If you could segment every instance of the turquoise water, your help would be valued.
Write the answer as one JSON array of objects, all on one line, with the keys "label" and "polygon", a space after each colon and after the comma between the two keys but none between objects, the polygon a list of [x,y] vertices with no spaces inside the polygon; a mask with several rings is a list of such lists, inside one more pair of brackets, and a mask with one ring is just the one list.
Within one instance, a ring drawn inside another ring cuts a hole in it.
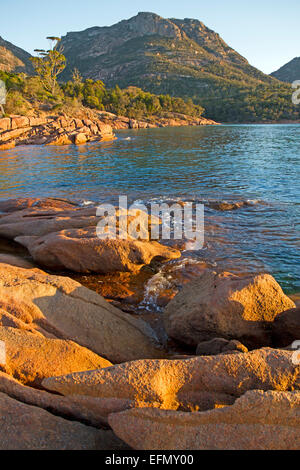
[{"label": "turquoise water", "polygon": [[[128,195],[131,201],[138,199],[147,202],[158,200],[190,200],[206,203],[205,249],[185,255],[206,261],[216,268],[238,272],[253,271],[266,271],[272,273],[287,292],[300,292],[300,125],[229,125],[213,127],[171,128],[120,132],[117,140],[111,143],[99,143],[78,147],[21,147],[0,153],[0,198],[31,196],[44,196],[67,197],[84,201],[117,201],[118,195]],[[213,208],[212,201],[249,201],[249,206],[226,212]]]}]

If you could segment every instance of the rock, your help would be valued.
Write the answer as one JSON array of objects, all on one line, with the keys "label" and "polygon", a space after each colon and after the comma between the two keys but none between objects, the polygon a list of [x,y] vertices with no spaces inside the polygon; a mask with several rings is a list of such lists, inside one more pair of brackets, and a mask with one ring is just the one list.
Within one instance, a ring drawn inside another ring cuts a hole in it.
[{"label": "rock", "polygon": [[218,202],[219,201],[213,202],[213,201],[208,203],[208,207],[209,207],[215,210],[222,211],[230,211],[235,210],[246,207],[251,206],[251,203],[247,201],[229,202],[224,201]]},{"label": "rock", "polygon": [[110,362],[71,341],[46,338],[39,334],[34,333],[13,328],[0,326],[0,340],[5,343],[6,351],[6,364],[3,366],[4,370],[23,383],[39,386],[44,378],[58,375],[62,375],[77,371],[97,369],[112,366]]},{"label": "rock", "polygon": [[75,138],[74,143],[77,145],[85,144],[88,140],[87,136],[83,133],[79,133],[75,135]]},{"label": "rock", "polygon": [[55,136],[48,141],[46,145],[70,145],[73,143],[71,137],[67,134],[63,134],[61,135]]},{"label": "rock", "polygon": [[80,208],[63,204],[56,206],[56,204],[50,205],[50,203],[48,208],[43,206],[24,209],[11,214],[5,215],[0,218],[0,236],[14,240],[17,237],[29,236],[40,237],[54,232],[58,232],[64,229],[73,228],[82,228],[88,226],[96,226],[100,219],[99,217],[96,217],[96,208]]},{"label": "rock", "polygon": [[1,145],[0,143],[0,151],[3,150],[8,150],[14,148],[15,148],[16,143],[13,139],[13,141],[11,141],[7,143]]},{"label": "rock", "polygon": [[237,339],[250,348],[273,345],[270,330],[270,326],[278,314],[296,305],[285,295],[279,285],[271,275],[263,274],[240,277],[227,273],[218,274],[207,270],[196,280],[185,286],[182,290],[168,305],[165,310],[164,317],[166,330],[169,336],[183,343],[194,345],[219,337],[227,339]]},{"label": "rock", "polygon": [[231,406],[200,413],[186,413],[153,409],[136,409],[110,415],[109,424],[119,437],[136,450],[184,450],[188,451],[197,450],[298,450],[300,445],[300,417],[299,413],[300,405],[300,392],[276,392],[250,391],[240,398]]},{"label": "rock", "polygon": [[106,369],[70,374],[66,376],[49,378],[43,381],[43,386],[48,390],[54,391],[66,396],[73,395],[83,395],[87,396],[124,399],[129,400],[134,403],[135,407],[154,407],[187,411],[204,410],[231,404],[239,397],[248,391],[258,389],[267,391],[272,390],[282,391],[299,390],[300,386],[300,367],[296,367],[292,361],[292,352],[265,348],[248,353],[235,354],[222,356],[200,357],[183,360],[142,360],[116,366]]},{"label": "rock", "polygon": [[157,346],[155,333],[145,322],[122,312],[105,301],[101,296],[66,277],[53,276],[42,273],[37,270],[24,269],[0,264],[0,308],[44,334],[53,338],[71,340],[112,362],[122,362],[139,358],[163,357],[164,353]]},{"label": "rock", "polygon": [[[67,200],[52,198],[47,198],[43,199],[35,198],[19,198],[17,199],[12,199],[0,201],[0,212],[10,213],[26,209],[31,208],[33,212],[31,214],[35,216],[36,214],[35,210],[42,209],[46,210],[59,211],[69,209],[73,209],[77,205]],[[2,220],[0,217],[0,223]],[[29,213],[25,213],[28,215]],[[23,219],[23,223],[25,222]]]},{"label": "rock", "polygon": [[[71,145],[75,139],[77,144],[98,139],[100,133],[100,140],[107,141],[115,139],[112,128],[108,123],[99,121],[98,117],[94,115],[93,120],[85,118],[83,120],[74,118],[63,115],[40,118],[20,116],[13,116],[9,119],[0,119],[0,150],[6,150],[20,144],[33,145]],[[77,127],[79,135],[74,132]],[[84,132],[84,136],[80,134]],[[87,127],[86,123],[90,124]]]},{"label": "rock", "polygon": [[209,341],[203,342],[198,344],[196,352],[196,356],[204,356],[217,355],[225,352],[230,353],[233,351],[244,352],[244,353],[248,352],[248,349],[238,341],[233,340],[229,341],[222,338],[215,338]]},{"label": "rock", "polygon": [[13,266],[20,267],[26,269],[31,269],[35,267],[31,262],[24,259],[18,256],[13,255],[9,254],[0,253],[0,265],[1,263],[8,264]]},{"label": "rock", "polygon": [[0,450],[116,450],[126,447],[114,436],[113,432],[96,429],[77,422],[67,420],[56,416],[42,409],[19,402],[1,393],[0,394]]},{"label": "rock", "polygon": [[22,384],[12,377],[0,371],[0,392],[4,393],[9,396],[21,402],[41,408],[51,412],[56,415],[81,422],[98,428],[108,425],[108,417],[112,412],[121,411],[131,408],[131,402],[124,400],[78,396],[64,397],[34,388],[29,387]]},{"label": "rock", "polygon": [[273,341],[276,346],[281,347],[286,347],[295,341],[300,341],[300,308],[294,308],[296,309],[291,309],[282,313],[276,317],[272,325],[272,329]]},{"label": "rock", "polygon": [[13,117],[11,120],[11,128],[12,130],[22,128],[30,127],[29,118],[24,116],[19,116],[17,117]]},{"label": "rock", "polygon": [[42,126],[47,124],[47,119],[35,117],[29,117],[29,124],[31,127]]},{"label": "rock", "polygon": [[181,254],[179,251],[162,245],[157,242],[139,241],[128,236],[128,240],[114,239],[98,239],[95,226],[79,229],[72,229],[48,234],[41,238],[31,237],[16,237],[15,241],[26,247],[35,261],[41,265],[55,270],[66,269],[77,272],[85,273],[98,272],[96,273],[128,272],[137,272],[144,266],[150,264],[154,258],[167,261],[173,259],[180,258]]},{"label": "rock", "polygon": [[1,118],[0,121],[0,132],[10,130],[11,128],[11,119],[9,118]]},{"label": "rock", "polygon": [[0,135],[0,142],[7,142],[11,140],[14,140],[23,135],[29,132],[31,128],[30,127],[26,127],[24,128],[23,128],[12,130],[5,132]]},{"label": "rock", "polygon": [[129,124],[129,128],[132,129],[138,129],[138,121],[134,120],[135,119],[130,119]]}]

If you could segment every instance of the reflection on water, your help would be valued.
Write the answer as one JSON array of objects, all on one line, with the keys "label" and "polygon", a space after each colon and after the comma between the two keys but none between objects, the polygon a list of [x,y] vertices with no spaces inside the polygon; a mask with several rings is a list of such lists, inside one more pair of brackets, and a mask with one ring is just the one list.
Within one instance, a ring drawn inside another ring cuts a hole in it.
[{"label": "reflection on water", "polygon": [[[236,272],[265,271],[272,273],[288,292],[300,292],[299,255],[300,239],[299,233],[300,221],[300,152],[300,125],[254,125],[228,126],[145,130],[120,132],[118,140],[111,143],[96,143],[78,147],[21,147],[0,153],[0,199],[21,196],[55,196],[97,201],[109,201],[116,202],[119,195],[128,195],[130,201],[138,199],[147,202],[158,200],[192,200],[206,203],[205,232],[205,248],[200,252],[183,254],[188,257],[217,268]],[[249,201],[249,203],[235,210],[224,211],[214,201]]]}]

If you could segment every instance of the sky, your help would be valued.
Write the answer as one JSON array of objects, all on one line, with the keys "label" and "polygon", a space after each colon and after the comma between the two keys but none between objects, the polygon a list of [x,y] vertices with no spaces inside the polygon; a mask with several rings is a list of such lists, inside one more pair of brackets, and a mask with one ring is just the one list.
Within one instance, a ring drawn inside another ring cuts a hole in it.
[{"label": "sky", "polygon": [[71,31],[80,31],[93,26],[109,26],[124,19],[128,19],[141,11],[150,11],[167,18],[197,18],[217,33],[232,47],[245,57],[250,63],[266,73],[271,73],[294,58],[300,56],[300,0],[204,0],[132,0],[128,1],[120,0],[109,1],[97,0],[51,0],[46,2],[41,0],[0,0],[0,36],[31,53],[37,48],[48,48],[48,42],[45,38],[50,35],[62,36]]}]

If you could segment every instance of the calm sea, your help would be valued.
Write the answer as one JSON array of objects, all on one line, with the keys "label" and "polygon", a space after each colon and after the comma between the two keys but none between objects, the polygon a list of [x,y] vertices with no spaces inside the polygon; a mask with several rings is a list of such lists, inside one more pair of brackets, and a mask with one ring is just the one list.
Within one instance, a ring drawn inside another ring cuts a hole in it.
[{"label": "calm sea", "polygon": [[[21,147],[0,153],[0,199],[28,196],[51,196],[78,199],[85,203],[89,201],[104,201],[117,202],[118,195],[128,195],[130,201],[139,200],[148,203],[152,201],[189,201],[204,202],[206,207],[205,224],[205,247],[200,252],[183,254],[188,259],[204,261],[216,268],[235,272],[264,271],[272,273],[288,293],[300,292],[300,125],[228,125],[215,127],[172,128],[119,132],[117,140],[111,143],[98,143],[77,147]],[[227,211],[219,210],[214,202],[231,202],[249,201],[247,205],[239,209]]]}]

